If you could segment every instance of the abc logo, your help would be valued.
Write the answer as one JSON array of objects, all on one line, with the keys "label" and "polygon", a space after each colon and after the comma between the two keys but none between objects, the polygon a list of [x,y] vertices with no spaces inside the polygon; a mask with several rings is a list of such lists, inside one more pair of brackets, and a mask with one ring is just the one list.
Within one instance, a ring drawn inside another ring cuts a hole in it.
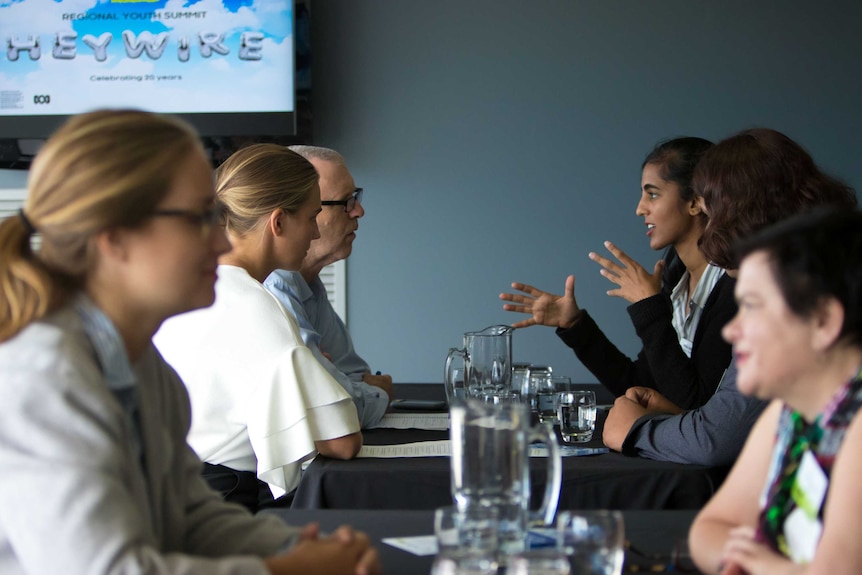
[{"label": "abc logo", "polygon": [[50,102],[50,95],[35,95],[34,94],[33,99],[34,104],[49,104]]}]

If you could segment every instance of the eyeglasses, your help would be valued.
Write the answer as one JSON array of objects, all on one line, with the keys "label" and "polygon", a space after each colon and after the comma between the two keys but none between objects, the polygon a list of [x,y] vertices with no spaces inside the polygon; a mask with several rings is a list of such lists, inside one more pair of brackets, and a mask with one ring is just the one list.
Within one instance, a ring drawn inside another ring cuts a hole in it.
[{"label": "eyeglasses", "polygon": [[208,237],[211,232],[213,227],[222,224],[224,213],[224,207],[220,204],[215,204],[202,210],[188,210],[172,209],[156,210],[150,215],[153,217],[177,217],[185,219],[190,225],[199,227],[202,238]]},{"label": "eyeglasses", "polygon": [[356,202],[361,204],[363,192],[363,188],[355,188],[352,195],[348,198],[344,200],[335,200],[321,201],[321,205],[325,206],[340,205],[344,206],[344,211],[348,213],[352,211],[355,208]]}]

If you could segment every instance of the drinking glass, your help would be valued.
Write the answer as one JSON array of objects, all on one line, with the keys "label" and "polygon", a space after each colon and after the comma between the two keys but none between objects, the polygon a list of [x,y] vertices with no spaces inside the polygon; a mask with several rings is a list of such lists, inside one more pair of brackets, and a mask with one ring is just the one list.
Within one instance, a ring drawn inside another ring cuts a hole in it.
[{"label": "drinking glass", "polygon": [[558,397],[558,417],[560,425],[560,435],[564,443],[577,443],[590,441],[594,434],[596,415],[596,401],[594,392],[585,390],[561,392]]},{"label": "drinking glass", "polygon": [[511,388],[512,392],[522,396],[522,400],[526,401],[526,398],[529,394],[529,380],[531,364],[527,363],[513,363],[512,372],[512,379]]},{"label": "drinking glass", "polygon": [[458,551],[470,550],[479,555],[486,555],[492,557],[497,553],[498,512],[496,508],[490,507],[472,506],[462,510],[454,506],[446,506],[435,509],[434,526],[438,546],[438,554],[446,554]]},{"label": "drinking glass", "polygon": [[589,575],[621,575],[623,567],[625,535],[623,517],[620,511],[599,510],[595,511],[565,511],[558,514],[557,525],[559,549],[565,553],[569,558],[573,573]]},{"label": "drinking glass", "polygon": [[459,550],[437,556],[432,564],[431,571],[431,575],[497,575],[499,566],[494,556],[479,555],[468,550]]},{"label": "drinking glass", "polygon": [[559,393],[570,390],[571,382],[569,377],[556,375],[549,373],[536,381],[538,418],[540,422],[545,423],[558,424],[557,407],[559,399]]},{"label": "drinking glass", "polygon": [[509,558],[505,575],[568,575],[572,573],[569,560],[563,551],[556,549],[542,549],[522,552]]},{"label": "drinking glass", "polygon": [[505,404],[520,403],[520,396],[512,392],[501,392],[497,393],[493,393],[483,396],[482,399],[484,402],[496,405]]},{"label": "drinking glass", "polygon": [[528,397],[531,413],[536,414],[540,422],[543,421],[539,412],[539,394],[548,392],[550,384],[550,379],[553,370],[550,366],[534,365],[531,366],[525,392],[521,394]]}]

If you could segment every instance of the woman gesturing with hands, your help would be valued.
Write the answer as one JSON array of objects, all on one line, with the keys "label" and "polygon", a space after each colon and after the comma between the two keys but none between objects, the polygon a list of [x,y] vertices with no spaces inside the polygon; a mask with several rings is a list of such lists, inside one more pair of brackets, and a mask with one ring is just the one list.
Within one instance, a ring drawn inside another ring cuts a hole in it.
[{"label": "woman gesturing with hands", "polygon": [[[522,328],[534,325],[542,325],[567,329],[575,324],[581,313],[574,294],[575,276],[571,275],[567,277],[563,296],[558,296],[538,289],[531,285],[515,282],[511,284],[512,288],[526,295],[502,294],[501,299],[515,303],[504,305],[504,310],[531,314],[530,318],[511,324],[516,328]],[[607,291],[607,295],[624,298],[631,304],[661,292],[661,274],[664,267],[664,260],[657,262],[653,275],[648,274],[645,269],[610,242],[605,242],[605,246],[624,266],[618,265],[592,251],[588,256],[603,267],[600,273],[609,280],[618,284],[619,288]]]},{"label": "woman gesturing with hands", "polygon": [[640,386],[656,389],[682,409],[696,408],[706,402],[716,389],[722,374],[730,361],[730,347],[721,339],[720,328],[734,315],[733,280],[720,268],[709,265],[697,245],[707,221],[690,186],[691,176],[699,158],[712,143],[699,138],[678,138],[658,144],[647,157],[642,166],[641,197],[635,212],[644,218],[651,247],[656,250],[667,248],[666,256],[655,265],[652,274],[609,241],[604,244],[616,261],[593,252],[588,256],[601,266],[600,274],[617,286],[607,292],[610,296],[623,298],[630,304],[628,310],[643,347],[635,360],[628,358],[606,337],[586,311],[578,305],[574,292],[575,276],[567,277],[563,295],[559,296],[522,283],[513,283],[511,287],[519,293],[503,293],[504,310],[528,314],[530,318],[511,324],[517,328],[539,325],[555,327],[557,334],[604,386],[617,396],[623,396],[629,388]]},{"label": "woman gesturing with hands", "polygon": [[526,284],[515,282],[510,285],[514,289],[522,292],[526,295],[510,294],[501,294],[501,299],[515,303],[503,305],[505,310],[531,314],[530,318],[511,324],[516,328],[523,328],[535,325],[542,325],[561,328],[571,327],[577,320],[581,312],[574,296],[574,276],[570,275],[567,279],[563,296],[554,295]]},{"label": "woman gesturing with hands", "polygon": [[630,303],[635,303],[661,292],[662,272],[664,265],[664,260],[659,260],[655,265],[653,274],[649,274],[646,269],[609,241],[605,241],[604,245],[622,265],[616,263],[591,251],[589,258],[600,264],[602,268],[599,273],[611,282],[615,283],[620,287],[608,291],[606,295],[623,298]]}]

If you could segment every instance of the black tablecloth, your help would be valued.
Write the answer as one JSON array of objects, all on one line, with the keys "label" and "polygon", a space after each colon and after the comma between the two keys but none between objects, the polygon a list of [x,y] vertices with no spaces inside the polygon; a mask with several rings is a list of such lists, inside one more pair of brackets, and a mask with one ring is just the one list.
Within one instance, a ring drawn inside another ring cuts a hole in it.
[{"label": "black tablecloth", "polygon": [[[340,509],[395,509],[428,510],[453,503],[450,488],[450,462],[448,457],[380,459],[365,458],[343,461],[318,456],[304,472],[293,501],[293,507],[299,509],[335,508]],[[712,496],[725,471],[690,465],[683,465],[622,456],[616,452],[599,455],[563,458],[563,478],[559,509],[698,509]],[[448,431],[375,429],[364,431],[365,444],[378,445],[447,439]],[[531,499],[535,508],[541,500],[547,478],[545,458],[531,458]],[[396,396],[426,399],[440,398],[443,393],[442,385],[426,384],[401,384],[396,387]],[[604,416],[601,410],[595,439],[587,446],[601,446],[600,434]]]},{"label": "black tablecloth", "polygon": [[[322,530],[331,531],[340,525],[350,525],[367,533],[379,551],[385,575],[417,575],[429,573],[434,556],[419,557],[382,543],[382,538],[433,535],[433,511],[310,510],[272,509],[261,513],[274,514],[294,525],[302,525],[314,521],[320,523]],[[631,543],[626,552],[626,572],[658,572],[679,571],[678,566],[674,566],[674,548],[680,546],[687,536],[688,529],[695,515],[695,511],[624,511],[626,539]]]}]

